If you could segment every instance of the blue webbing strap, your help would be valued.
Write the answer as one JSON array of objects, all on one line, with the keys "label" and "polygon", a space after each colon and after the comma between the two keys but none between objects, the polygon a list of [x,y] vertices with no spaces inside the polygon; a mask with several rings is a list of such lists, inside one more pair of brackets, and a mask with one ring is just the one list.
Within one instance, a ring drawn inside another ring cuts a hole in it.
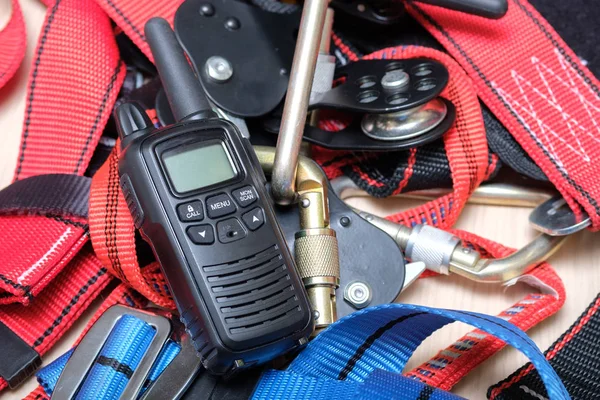
[{"label": "blue webbing strap", "polygon": [[[80,388],[76,399],[118,399],[147,350],[155,334],[154,328],[145,322],[131,315],[123,315],[116,324]],[[38,381],[48,395],[51,395],[61,373],[74,350],[70,350],[37,373]],[[144,388],[153,383],[180,351],[180,346],[170,340],[164,347],[154,364],[146,382]]]},{"label": "blue webbing strap", "polygon": [[[285,371],[268,371],[258,385],[252,398],[257,400],[294,399],[366,398],[370,400],[394,398],[406,400],[456,398],[438,390],[424,396],[423,391],[431,392],[433,388],[420,384],[421,392],[417,392],[416,382],[400,375],[411,355],[421,342],[439,328],[451,322],[458,321],[472,325],[501,339],[524,353],[535,366],[545,385],[551,400],[569,399],[569,395],[558,377],[535,344],[518,328],[510,323],[498,318],[477,313],[437,309],[403,304],[387,304],[359,311],[340,320],[321,333],[296,358]],[[447,355],[457,357],[459,353]]]},{"label": "blue webbing strap", "polygon": [[[390,304],[371,308],[354,313],[337,322],[324,331],[301,352],[285,371],[270,370],[263,375],[253,395],[254,400],[290,399],[348,399],[455,400],[459,397],[400,375],[407,361],[419,344],[434,331],[455,320],[467,323],[496,336],[523,352],[536,367],[545,384],[551,400],[569,399],[569,395],[556,374],[533,342],[517,327],[499,318],[475,313],[437,309],[401,304]],[[154,334],[154,330],[146,323],[127,314],[115,326],[79,391],[77,399],[117,399],[123,391],[128,380],[145,353]],[[72,352],[70,351],[37,373],[38,379],[49,396]],[[145,388],[155,380],[181,349],[176,343],[168,342],[155,363]]]}]

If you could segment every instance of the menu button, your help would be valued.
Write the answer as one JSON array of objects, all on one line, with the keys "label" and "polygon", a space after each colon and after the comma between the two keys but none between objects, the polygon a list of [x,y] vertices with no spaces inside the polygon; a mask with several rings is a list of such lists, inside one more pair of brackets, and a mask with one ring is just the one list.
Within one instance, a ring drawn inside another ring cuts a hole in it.
[{"label": "menu button", "polygon": [[216,218],[233,213],[237,210],[231,199],[227,194],[221,194],[216,196],[211,197],[206,200],[207,210],[208,214],[210,218]]}]

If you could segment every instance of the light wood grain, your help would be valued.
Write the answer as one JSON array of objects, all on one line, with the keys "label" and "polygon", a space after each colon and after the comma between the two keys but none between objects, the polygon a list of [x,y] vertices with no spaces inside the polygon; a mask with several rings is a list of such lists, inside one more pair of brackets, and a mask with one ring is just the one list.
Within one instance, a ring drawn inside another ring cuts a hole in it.
[{"label": "light wood grain", "polygon": [[[557,314],[528,332],[543,351],[574,321],[598,292],[600,288],[600,248],[596,245],[598,237],[586,231],[575,236],[550,260],[565,283],[568,296],[565,306]],[[399,297],[399,302],[476,311],[491,314],[495,314],[522,298],[530,290],[526,286],[518,285],[506,289],[496,285],[477,284],[459,277],[439,277],[419,280]],[[27,26],[27,56],[16,77],[5,87],[0,90],[0,132],[2,139],[0,150],[0,187],[7,185],[12,179],[20,142],[27,83],[32,57],[45,13],[44,7],[37,0],[21,0]],[[522,246],[535,237],[535,232],[527,224],[528,209],[485,206],[467,206],[456,226],[513,247]],[[505,377],[525,362],[525,358],[513,349],[506,349],[483,364],[453,389],[455,393],[471,399],[484,399],[487,387]],[[470,329],[465,325],[453,324],[437,332],[425,341],[409,362],[408,368],[414,367],[430,358],[440,349],[445,347]],[[353,205],[384,216],[406,208],[408,203],[397,200],[378,200],[357,198],[351,200]],[[94,305],[44,359],[46,363],[60,355],[69,348],[101,299]],[[12,399],[22,398],[37,385],[35,380],[31,379],[17,391],[3,393],[2,398]],[[6,22],[10,7],[10,0],[0,0],[0,28]]]}]

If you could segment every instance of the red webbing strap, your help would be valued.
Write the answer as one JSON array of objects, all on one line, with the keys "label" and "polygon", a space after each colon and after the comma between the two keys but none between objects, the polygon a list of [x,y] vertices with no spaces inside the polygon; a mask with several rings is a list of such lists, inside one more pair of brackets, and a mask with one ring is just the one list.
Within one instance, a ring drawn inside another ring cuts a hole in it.
[{"label": "red webbing strap", "polygon": [[0,191],[0,230],[5,233],[0,248],[5,259],[0,268],[0,304],[19,302],[27,305],[38,292],[68,263],[87,240],[87,224],[89,189],[92,180],[80,176],[53,174],[55,175],[42,175],[18,181]]},{"label": "red webbing strap", "polygon": [[[466,375],[484,361],[503,348],[505,344],[502,340],[477,330],[468,333],[445,349],[437,353],[433,358],[407,373],[406,375],[445,390],[449,390]],[[500,313],[499,317],[507,320],[525,331],[557,312],[565,302],[566,296],[564,285],[560,278],[548,263],[541,263],[538,267],[526,274],[539,280],[539,284],[547,287],[552,293],[545,291],[530,294],[509,308]],[[462,239],[463,243],[481,252],[483,257],[492,257],[497,258],[509,256],[514,250],[491,241],[463,231],[452,231]]]},{"label": "red webbing strap", "polygon": [[81,218],[57,216],[21,216],[0,216],[0,230],[2,237],[0,244],[0,305],[17,302],[27,305],[54,279],[73,258],[88,240],[87,228],[87,221]]},{"label": "red webbing strap", "polygon": [[410,1],[406,4],[409,12],[425,26],[470,75],[480,97],[543,171],[562,194],[576,213],[581,214],[580,205],[591,218],[594,230],[600,229],[600,188],[596,178],[600,173],[599,153],[600,132],[599,117],[600,105],[600,91],[598,81],[536,10],[525,0],[509,0],[508,14],[501,19],[492,21],[478,17]]},{"label": "red webbing strap", "polygon": [[147,20],[153,17],[160,16],[172,23],[175,13],[183,0],[170,0],[166,1],[154,0],[138,1],[140,0],[96,0],[97,2],[111,18],[152,62],[153,58],[144,34],[144,26]]},{"label": "red webbing strap", "polygon": [[2,88],[12,77],[17,70],[24,57],[26,49],[26,39],[25,26],[22,13],[19,4],[16,0],[11,0],[12,12],[11,16],[7,24],[0,33],[0,88]]},{"label": "red webbing strap", "polygon": [[90,234],[95,252],[100,261],[117,277],[131,286],[157,305],[173,309],[174,304],[163,276],[159,271],[158,263],[153,263],[141,269],[137,259],[135,240],[135,230],[132,218],[119,185],[118,164],[118,157],[119,141],[106,162],[97,172],[92,180],[89,213]]},{"label": "red webbing strap", "polygon": [[[26,307],[20,304],[3,305],[0,309],[0,320],[41,355],[45,354],[74,322],[108,283],[111,277],[88,247],[80,252],[68,265],[39,295],[36,300]],[[4,389],[7,385],[4,380],[0,380],[0,390]]]},{"label": "red webbing strap", "polygon": [[[148,302],[125,284],[119,284],[103,302],[94,315],[89,321],[85,328],[79,336],[74,345],[75,346],[81,341],[88,331],[107,309],[117,304],[124,305],[135,308],[141,308]],[[50,400],[42,387],[38,386],[35,390],[30,393],[25,399],[34,400]]]},{"label": "red webbing strap", "polygon": [[[46,2],[48,9],[34,56],[33,66],[29,80],[23,130],[18,160],[14,180],[47,173],[84,174],[111,111],[125,74],[125,67],[121,62],[109,18],[93,0],[55,0]],[[7,233],[0,245],[0,304],[16,301],[26,303],[49,282],[71,259],[87,239],[85,221],[57,219],[42,217],[9,217],[0,217],[0,229]],[[16,29],[20,8],[14,2],[13,17],[8,26],[13,26],[12,39],[0,44],[1,52],[7,51],[13,41],[24,44],[25,29]]]},{"label": "red webbing strap", "polygon": [[[83,175],[109,116],[125,74],[125,66],[121,63],[110,20],[98,5],[91,0],[55,0],[46,2],[48,8],[35,53],[27,91],[25,115],[19,156],[15,173],[15,180],[46,173],[62,173]],[[86,220],[61,216],[1,216],[0,224],[4,239],[0,243],[0,303],[0,320],[40,354],[44,354],[83,311],[111,278],[90,250],[81,250],[88,238]],[[0,42],[2,55],[14,41],[24,44],[20,50],[24,51],[25,30],[13,28],[18,23],[19,9],[14,2],[11,39]],[[0,389],[6,386],[6,382],[0,382]]]},{"label": "red webbing strap", "polygon": [[46,0],[48,8],[34,57],[33,66],[29,80],[25,116],[19,155],[14,180],[36,175],[51,173],[83,174],[87,166],[111,112],[126,71],[120,59],[109,18],[93,0]]},{"label": "red webbing strap", "polygon": [[[487,143],[481,111],[477,97],[471,81],[462,68],[447,55],[434,49],[415,46],[405,46],[385,49],[364,57],[364,59],[392,59],[426,57],[440,62],[448,69],[450,78],[447,86],[440,96],[452,101],[456,108],[456,121],[453,127],[445,134],[443,139],[451,171],[453,183],[453,192],[414,209],[389,217],[394,222],[409,225],[425,223],[447,229],[455,223],[468,198],[490,172]],[[352,164],[356,172],[361,173],[361,159],[349,153],[333,152],[314,147],[313,154],[316,160],[322,165],[330,178],[340,175],[340,168]],[[400,193],[411,178],[411,167],[418,158],[419,148],[410,150],[409,163],[395,192]],[[377,182],[364,175],[370,185],[377,185]]]}]

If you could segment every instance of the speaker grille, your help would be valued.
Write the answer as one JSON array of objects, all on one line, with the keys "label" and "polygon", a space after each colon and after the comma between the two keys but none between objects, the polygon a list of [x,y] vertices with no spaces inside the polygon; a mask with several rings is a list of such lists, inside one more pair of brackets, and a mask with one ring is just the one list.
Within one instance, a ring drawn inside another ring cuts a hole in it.
[{"label": "speaker grille", "polygon": [[232,335],[243,335],[259,330],[275,330],[288,319],[295,319],[295,314],[301,312],[299,302],[290,280],[289,272],[278,246],[274,245],[249,257],[224,264],[207,266],[203,267],[209,286],[225,325]]}]

